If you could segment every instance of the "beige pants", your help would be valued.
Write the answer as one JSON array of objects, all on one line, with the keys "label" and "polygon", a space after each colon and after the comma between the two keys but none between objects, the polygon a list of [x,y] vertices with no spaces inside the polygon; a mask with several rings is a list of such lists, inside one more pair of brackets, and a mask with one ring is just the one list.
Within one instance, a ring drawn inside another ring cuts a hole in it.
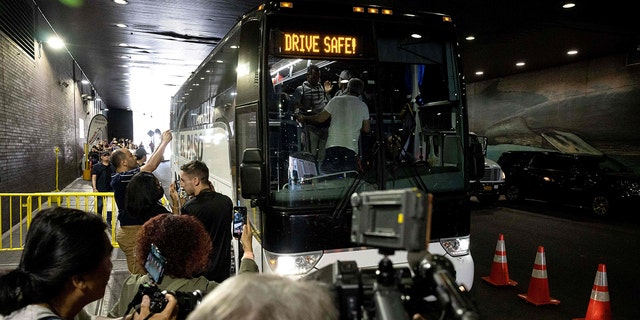
[{"label": "beige pants", "polygon": [[116,239],[118,244],[120,248],[124,253],[126,258],[127,264],[129,271],[133,274],[143,274],[145,273],[144,269],[141,269],[136,262],[135,251],[136,240],[138,232],[142,225],[131,225],[129,226],[121,226],[118,230],[116,235]]}]

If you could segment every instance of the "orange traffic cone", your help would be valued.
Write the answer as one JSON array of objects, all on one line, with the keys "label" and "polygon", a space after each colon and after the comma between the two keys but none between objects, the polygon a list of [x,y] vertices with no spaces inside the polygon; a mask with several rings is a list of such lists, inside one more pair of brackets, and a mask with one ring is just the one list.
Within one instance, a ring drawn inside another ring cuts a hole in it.
[{"label": "orange traffic cone", "polygon": [[507,285],[516,286],[517,282],[513,280],[509,279],[509,275],[506,254],[504,239],[503,234],[499,234],[499,238],[497,242],[494,256],[489,276],[482,277],[482,279],[488,282],[493,285],[498,286],[503,286]]},{"label": "orange traffic cone", "polygon": [[609,295],[605,264],[599,264],[589,302],[587,311],[586,318],[577,318],[573,320],[612,320],[612,318]]},{"label": "orange traffic cone", "polygon": [[518,294],[518,296],[537,306],[541,305],[550,304],[558,305],[561,301],[551,298],[549,292],[546,263],[543,246],[539,246],[537,252],[527,294]]}]

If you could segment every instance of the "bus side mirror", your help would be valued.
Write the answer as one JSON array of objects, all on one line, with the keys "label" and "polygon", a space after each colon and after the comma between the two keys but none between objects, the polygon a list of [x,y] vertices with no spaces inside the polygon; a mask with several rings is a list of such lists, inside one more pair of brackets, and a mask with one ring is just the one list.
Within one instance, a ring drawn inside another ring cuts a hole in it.
[{"label": "bus side mirror", "polygon": [[262,196],[265,177],[264,162],[261,150],[257,148],[247,148],[243,153],[242,163],[240,165],[240,171],[241,193],[243,198],[248,199],[255,199]]},{"label": "bus side mirror", "polygon": [[471,180],[480,180],[484,175],[484,157],[483,148],[480,143],[470,143],[471,159]]}]

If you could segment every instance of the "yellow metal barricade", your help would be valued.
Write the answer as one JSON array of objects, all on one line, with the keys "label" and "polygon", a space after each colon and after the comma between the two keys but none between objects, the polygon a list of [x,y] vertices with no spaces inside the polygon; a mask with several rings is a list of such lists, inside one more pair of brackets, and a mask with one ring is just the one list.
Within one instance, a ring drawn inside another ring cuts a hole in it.
[{"label": "yellow metal barricade", "polygon": [[[22,250],[26,236],[26,233],[31,223],[33,216],[39,211],[47,208],[56,207],[72,208],[95,213],[100,215],[110,226],[109,232],[112,245],[118,247],[116,240],[117,208],[113,192],[79,192],[75,193],[65,192],[50,192],[46,193],[0,193],[0,230],[2,234],[2,240],[0,243],[0,251]],[[97,197],[102,197],[103,201],[103,205],[102,212],[97,213]],[[107,221],[107,212],[112,211],[110,221]]]}]

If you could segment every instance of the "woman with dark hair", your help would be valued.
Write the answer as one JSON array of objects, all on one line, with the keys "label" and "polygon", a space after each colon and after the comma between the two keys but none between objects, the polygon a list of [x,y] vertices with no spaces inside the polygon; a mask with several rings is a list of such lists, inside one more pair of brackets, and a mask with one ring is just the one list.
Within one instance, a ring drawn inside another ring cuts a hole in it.
[{"label": "woman with dark hair", "polygon": [[153,173],[142,171],[133,176],[126,188],[126,196],[125,200],[127,212],[131,215],[146,221],[155,216],[162,213],[171,213],[168,209],[161,204],[161,200],[164,194],[164,190],[158,178]]},{"label": "woman with dark hair", "polygon": [[[200,221],[195,217],[188,215],[158,215],[148,220],[138,232],[136,246],[136,263],[138,268],[145,268],[144,264],[153,244],[166,260],[163,276],[156,285],[160,291],[165,290],[173,292],[192,292],[199,289],[204,295],[217,286],[217,282],[207,280],[204,276],[195,277],[207,267],[209,253],[212,249],[210,237]],[[137,293],[142,284],[154,283],[149,275],[132,274],[124,282],[119,299],[108,313],[112,317],[122,316],[128,311],[130,303]],[[239,270],[240,273],[249,272],[259,272],[254,259],[251,241],[252,237],[251,230],[247,223],[243,230],[241,241],[244,251]]]},{"label": "woman with dark hair", "polygon": [[[107,226],[100,216],[75,209],[57,207],[43,210],[36,214],[30,225],[19,265],[16,269],[0,276],[0,314],[5,316],[4,320],[17,319],[73,319],[83,310],[84,306],[103,297],[112,269],[111,254],[113,249],[106,232]],[[172,302],[163,313],[150,319],[166,319],[175,307],[176,301],[171,297]],[[140,312],[148,314],[148,307]]]},{"label": "woman with dark hair", "polygon": [[132,232],[135,231],[129,239],[118,238],[120,248],[125,254],[128,269],[131,273],[138,274],[144,273],[144,269],[137,268],[135,254],[135,235],[143,223],[156,215],[170,213],[170,211],[161,204],[161,200],[164,194],[164,191],[158,178],[152,172],[144,171],[140,171],[132,176],[130,180],[126,185],[124,206],[128,217],[136,221],[134,225],[129,225],[125,227]]}]

